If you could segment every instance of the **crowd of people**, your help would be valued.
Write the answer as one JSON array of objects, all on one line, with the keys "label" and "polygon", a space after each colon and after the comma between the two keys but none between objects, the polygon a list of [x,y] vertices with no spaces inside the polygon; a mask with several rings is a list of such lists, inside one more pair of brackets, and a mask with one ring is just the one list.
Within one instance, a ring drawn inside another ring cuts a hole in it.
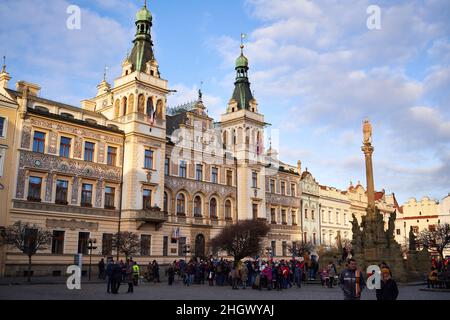
[{"label": "crowd of people", "polygon": [[[355,260],[351,257],[342,263],[330,261],[320,270],[317,258],[312,255],[305,255],[304,257],[278,261],[258,259],[235,262],[225,259],[215,259],[211,257],[207,260],[196,259],[186,260],[176,260],[167,266],[165,273],[169,286],[174,285],[176,279],[186,286],[197,285],[206,285],[223,287],[227,286],[233,289],[275,290],[280,291],[294,287],[301,288],[304,281],[314,281],[319,277],[323,287],[330,288],[337,285],[341,288],[345,300],[357,300],[361,298],[361,294],[366,286],[363,272],[359,269]],[[128,284],[128,293],[133,293],[134,287],[139,285],[143,280],[156,283],[160,282],[160,268],[158,262],[154,259],[143,271],[131,257],[125,261],[109,259],[106,264],[103,259],[99,263],[99,278],[103,279],[107,278],[107,293],[117,294],[122,283]],[[396,300],[398,296],[398,288],[396,282],[392,278],[392,273],[388,265],[383,262],[379,264],[381,272],[381,288],[376,291],[377,300]]]},{"label": "crowd of people", "polygon": [[442,260],[433,258],[431,262],[431,270],[428,275],[427,280],[427,287],[430,288],[450,289],[450,267],[449,265],[450,257],[445,258],[447,259]]}]

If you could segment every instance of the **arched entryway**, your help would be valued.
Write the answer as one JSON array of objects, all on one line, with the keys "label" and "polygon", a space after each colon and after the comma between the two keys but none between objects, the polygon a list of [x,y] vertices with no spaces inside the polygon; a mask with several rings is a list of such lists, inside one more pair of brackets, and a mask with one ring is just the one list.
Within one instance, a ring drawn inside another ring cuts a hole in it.
[{"label": "arched entryway", "polygon": [[199,234],[196,236],[195,243],[195,257],[205,258],[205,238],[203,234]]}]

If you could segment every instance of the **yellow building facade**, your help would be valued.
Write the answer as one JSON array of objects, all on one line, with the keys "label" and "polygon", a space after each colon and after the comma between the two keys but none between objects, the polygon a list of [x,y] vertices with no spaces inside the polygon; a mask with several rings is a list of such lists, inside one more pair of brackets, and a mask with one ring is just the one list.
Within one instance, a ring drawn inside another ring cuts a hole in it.
[{"label": "yellow building facade", "polygon": [[[248,59],[244,56],[243,45],[235,65],[236,77],[232,96],[218,123],[208,116],[200,91],[197,101],[172,109],[167,108],[167,96],[171,91],[167,80],[162,77],[154,52],[151,34],[152,15],[145,5],[136,15],[136,33],[133,50],[122,62],[122,72],[112,85],[104,79],[97,87],[96,97],[82,101],[81,108],[42,98],[39,85],[19,81],[14,90],[9,88],[6,70],[0,75],[0,117],[7,120],[6,138],[0,136],[0,150],[4,166],[11,169],[0,175],[2,207],[0,213],[0,226],[6,227],[20,220],[41,226],[53,232],[52,246],[33,257],[33,275],[65,275],[65,267],[73,263],[75,254],[83,254],[86,266],[88,239],[95,239],[97,248],[92,253],[92,261],[116,255],[111,239],[117,231],[129,231],[138,234],[141,244],[136,260],[143,265],[155,259],[164,264],[189,256],[205,257],[212,253],[207,243],[225,226],[247,219],[260,219],[269,222],[270,231],[266,241],[264,254],[280,258],[292,257],[290,249],[302,241],[318,245],[334,245],[338,232],[343,238],[351,239],[351,219],[353,213],[359,220],[367,208],[367,194],[360,184],[345,191],[319,185],[311,172],[302,169],[300,160],[295,167],[278,161],[275,150],[264,146],[266,121],[250,88]],[[2,247],[1,272],[8,276],[22,275],[27,267],[27,257],[10,247]],[[394,211],[393,200],[383,193],[376,200],[387,216]]]}]

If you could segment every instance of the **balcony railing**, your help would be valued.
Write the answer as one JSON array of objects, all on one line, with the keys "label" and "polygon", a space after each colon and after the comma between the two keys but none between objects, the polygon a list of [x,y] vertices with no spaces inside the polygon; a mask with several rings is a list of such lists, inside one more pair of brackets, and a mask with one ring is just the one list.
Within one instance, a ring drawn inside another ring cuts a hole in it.
[{"label": "balcony railing", "polygon": [[142,210],[136,213],[136,219],[139,221],[147,222],[162,223],[167,221],[167,219],[163,211],[162,211],[158,208],[152,208],[148,209]]}]

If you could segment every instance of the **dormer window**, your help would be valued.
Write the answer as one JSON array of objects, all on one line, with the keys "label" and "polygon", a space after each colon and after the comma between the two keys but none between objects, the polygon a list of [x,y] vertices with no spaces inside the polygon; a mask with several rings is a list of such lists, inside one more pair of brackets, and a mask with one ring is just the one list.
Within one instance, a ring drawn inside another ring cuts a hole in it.
[{"label": "dormer window", "polygon": [[95,125],[97,124],[97,121],[93,119],[85,119],[85,120],[88,124]]},{"label": "dormer window", "polygon": [[61,112],[61,116],[68,119],[74,119],[74,116],[72,114],[63,112],[62,114]]},{"label": "dormer window", "polygon": [[49,113],[49,109],[45,107],[41,106],[35,106],[35,110],[39,112],[48,113]]}]

